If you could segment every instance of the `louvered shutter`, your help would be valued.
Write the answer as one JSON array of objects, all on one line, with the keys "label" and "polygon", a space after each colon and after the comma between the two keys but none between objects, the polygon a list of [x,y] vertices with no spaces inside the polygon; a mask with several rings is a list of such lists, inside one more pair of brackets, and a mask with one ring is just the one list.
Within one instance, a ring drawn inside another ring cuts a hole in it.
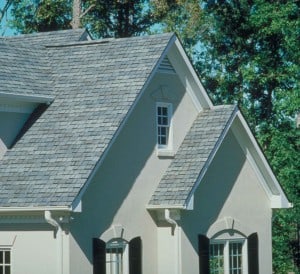
[{"label": "louvered shutter", "polygon": [[96,238],[93,238],[93,274],[105,274],[106,272],[106,243],[100,239]]},{"label": "louvered shutter", "polygon": [[198,238],[199,259],[200,274],[208,274],[210,273],[209,264],[209,238],[208,238],[204,235],[199,235]]},{"label": "louvered shutter", "polygon": [[142,272],[142,242],[140,237],[136,237],[129,242],[129,274],[141,274]]},{"label": "louvered shutter", "polygon": [[259,274],[259,257],[258,238],[258,234],[256,233],[252,233],[248,238],[248,273],[251,274]]}]

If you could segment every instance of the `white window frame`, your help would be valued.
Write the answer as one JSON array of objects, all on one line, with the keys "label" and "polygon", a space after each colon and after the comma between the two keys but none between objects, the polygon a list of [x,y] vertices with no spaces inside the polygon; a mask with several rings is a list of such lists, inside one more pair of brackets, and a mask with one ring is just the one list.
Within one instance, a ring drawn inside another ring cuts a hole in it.
[{"label": "white window frame", "polygon": [[[7,267],[9,267],[9,273],[11,274],[12,272],[12,258],[11,249],[9,248],[4,248],[0,247],[0,256],[2,256],[2,264],[0,261],[0,268],[2,265],[3,269],[1,273],[0,271],[0,274],[7,274],[6,270],[4,269]],[[10,256],[9,254],[10,259],[9,262],[6,262],[5,257],[5,252],[9,252]]]},{"label": "white window frame", "polygon": [[[157,152],[158,156],[172,156],[174,155],[173,148],[173,130],[172,121],[173,111],[173,107],[171,103],[161,102],[157,102],[156,105],[156,132]],[[163,125],[159,124],[159,119],[158,108],[167,108],[167,125]],[[167,131],[166,144],[161,144],[160,145],[159,140],[160,135],[159,130],[159,128],[165,127]]]},{"label": "white window frame", "polygon": [[[129,274],[129,259],[128,246],[128,242],[123,239],[117,238],[118,239],[113,239],[106,243],[106,274]],[[122,249],[122,254],[118,253],[121,257],[117,258],[116,253],[109,252],[109,251],[115,249]]]},{"label": "white window frame", "polygon": [[[223,239],[219,240],[215,239],[210,240],[210,247],[211,249],[211,245],[223,244],[224,246],[223,254],[224,272],[220,272],[223,274],[232,274],[230,270],[230,249],[229,247],[231,243],[238,243],[242,244],[242,274],[248,274],[248,266],[247,241],[244,237],[239,239]],[[219,274],[220,273],[214,272],[210,272],[213,273]]]}]

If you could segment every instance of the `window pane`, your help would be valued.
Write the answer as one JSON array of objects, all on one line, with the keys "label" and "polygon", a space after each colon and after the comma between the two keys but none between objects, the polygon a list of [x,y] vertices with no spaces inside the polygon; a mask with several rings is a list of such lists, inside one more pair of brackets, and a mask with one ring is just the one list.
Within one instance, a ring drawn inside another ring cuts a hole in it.
[{"label": "window pane", "polygon": [[2,266],[0,266],[0,274],[4,274],[4,267]]},{"label": "window pane", "polygon": [[169,115],[168,114],[168,108],[167,107],[163,107],[162,110],[162,114],[165,116]]},{"label": "window pane", "polygon": [[[10,270],[10,266],[6,266],[5,269],[5,274],[10,274],[11,273]],[[0,271],[0,273],[1,273],[1,272]]]},{"label": "window pane", "polygon": [[10,252],[9,251],[5,251],[5,259],[4,260],[6,264],[10,264]]},{"label": "window pane", "polygon": [[[3,264],[4,256],[4,251],[0,251],[0,264]],[[1,274],[1,271],[0,273]]]},{"label": "window pane", "polygon": [[168,125],[168,118],[166,117],[161,118],[163,119],[162,122],[163,125]]},{"label": "window pane", "polygon": [[229,246],[229,256],[230,270],[230,274],[242,274],[242,243],[230,243]]},{"label": "window pane", "polygon": [[219,274],[223,274],[224,272],[224,244],[211,244],[210,249],[210,267],[211,273]]},{"label": "window pane", "polygon": [[160,115],[162,114],[162,110],[161,107],[157,107],[157,114]]},{"label": "window pane", "polygon": [[166,136],[166,131],[168,130],[164,127],[161,127],[160,130],[160,134],[164,136]]}]

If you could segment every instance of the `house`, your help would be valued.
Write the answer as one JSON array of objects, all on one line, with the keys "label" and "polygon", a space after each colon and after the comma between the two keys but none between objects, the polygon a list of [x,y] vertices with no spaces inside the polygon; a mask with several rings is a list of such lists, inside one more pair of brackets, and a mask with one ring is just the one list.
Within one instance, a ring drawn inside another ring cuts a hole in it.
[{"label": "house", "polygon": [[92,40],[86,30],[79,29],[0,38],[0,204],[0,274],[93,274],[194,274],[214,273],[265,274],[272,273],[272,240],[271,229],[272,209],[291,207],[286,197],[238,108],[230,105],[214,106],[200,82],[177,37],[173,33],[129,38]]}]

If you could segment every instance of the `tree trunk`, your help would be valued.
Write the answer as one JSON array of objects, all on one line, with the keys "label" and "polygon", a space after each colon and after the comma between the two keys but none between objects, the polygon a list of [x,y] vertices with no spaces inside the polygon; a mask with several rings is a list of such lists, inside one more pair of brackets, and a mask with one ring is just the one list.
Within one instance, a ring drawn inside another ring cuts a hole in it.
[{"label": "tree trunk", "polygon": [[71,25],[73,29],[77,29],[81,27],[81,21],[80,23],[81,15],[81,0],[73,0],[73,14],[72,12],[73,17],[71,23]]}]

